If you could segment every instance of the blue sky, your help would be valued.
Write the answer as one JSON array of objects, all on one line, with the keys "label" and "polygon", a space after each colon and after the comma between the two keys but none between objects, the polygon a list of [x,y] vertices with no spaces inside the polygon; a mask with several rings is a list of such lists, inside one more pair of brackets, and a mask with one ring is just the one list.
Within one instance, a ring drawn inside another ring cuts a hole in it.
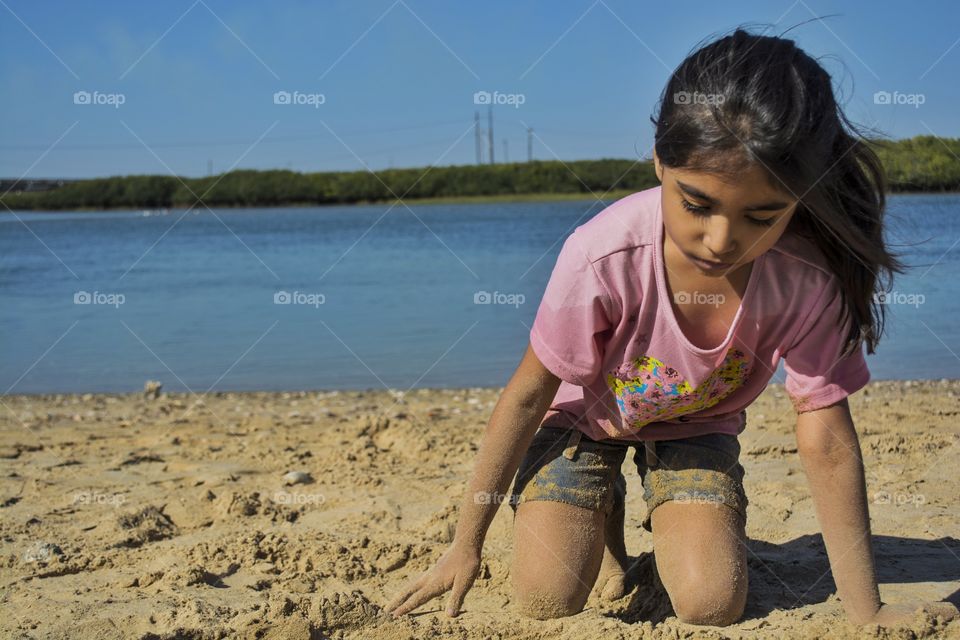
[{"label": "blue sky", "polygon": [[[817,16],[826,18],[795,28],[788,34],[829,69],[849,117],[898,138],[927,133],[960,138],[960,11],[955,3],[816,2],[640,3],[624,0],[502,1],[380,0],[315,2],[196,0],[79,3],[0,0],[0,79],[3,87],[0,177],[86,177],[141,173],[198,176],[231,168],[289,168],[301,171],[350,170],[474,163],[473,121],[477,90],[522,97],[494,108],[495,159],[502,162],[506,138],[510,161],[526,159],[528,126],[534,128],[534,158],[566,159],[649,157],[652,140],[651,112],[670,72],[699,41],[742,25],[773,25],[773,34]],[[922,104],[874,104],[876,91],[922,96]],[[303,104],[274,104],[276,91],[286,91]],[[74,104],[74,93],[85,91],[102,104]]]}]

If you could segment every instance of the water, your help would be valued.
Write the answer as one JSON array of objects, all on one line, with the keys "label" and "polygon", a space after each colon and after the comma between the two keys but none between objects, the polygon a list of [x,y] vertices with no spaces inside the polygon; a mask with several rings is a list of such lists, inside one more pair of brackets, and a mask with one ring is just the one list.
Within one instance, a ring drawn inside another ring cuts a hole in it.
[{"label": "water", "polygon": [[[487,386],[505,385],[521,357],[536,309],[565,234],[603,208],[599,202],[532,203],[416,205],[412,212],[400,205],[383,217],[386,205],[209,211],[145,216],[141,212],[23,213],[0,213],[0,347],[0,393],[139,391],[147,379],[161,380],[167,390],[273,390]],[[921,304],[892,304],[887,338],[868,360],[874,379],[960,378],[960,283],[957,278],[960,249],[960,196],[952,195],[893,196],[891,241],[919,245],[903,248],[913,269],[894,287],[903,302],[923,300]],[[474,304],[478,292],[498,293],[499,304]],[[91,294],[94,304],[74,304],[78,291]],[[275,304],[285,291],[292,304]]]}]

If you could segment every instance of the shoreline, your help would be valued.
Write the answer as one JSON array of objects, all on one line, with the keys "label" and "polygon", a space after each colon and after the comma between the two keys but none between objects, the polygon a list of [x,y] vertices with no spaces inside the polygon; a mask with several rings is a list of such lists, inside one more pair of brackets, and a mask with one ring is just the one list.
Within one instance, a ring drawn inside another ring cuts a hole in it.
[{"label": "shoreline", "polygon": [[[407,390],[399,388],[371,387],[361,388],[315,389],[294,389],[272,390],[267,389],[247,390],[227,389],[205,392],[176,391],[160,390],[160,396],[175,398],[200,397],[233,398],[248,396],[280,397],[284,399],[343,395],[348,397],[351,393],[360,397],[369,394],[385,393],[392,394],[412,394],[436,392],[463,392],[502,391],[504,387],[492,386],[453,386],[449,387],[418,387]],[[144,391],[83,391],[22,393],[0,394],[0,399],[57,400],[72,398],[80,398],[84,400],[94,400],[98,398],[108,398],[121,399],[142,396]],[[938,385],[946,386],[960,385],[960,378],[941,378],[872,379],[868,384],[868,388],[872,385],[907,388]],[[766,388],[782,391],[784,387],[783,383],[770,382]]]},{"label": "shoreline", "polygon": [[[461,196],[418,198],[402,198],[403,202],[409,204],[474,204],[512,202],[596,201],[592,194],[578,193],[532,193],[530,194],[502,194],[486,196]],[[266,205],[227,205],[221,204],[207,205],[211,208],[229,210],[315,208],[362,206],[392,204],[400,201],[395,199],[363,200],[353,202],[335,203],[294,202]],[[30,209],[12,210],[19,213],[27,212],[45,214],[88,212],[130,212],[155,211],[166,209],[172,212],[187,209],[182,204],[152,209],[123,207],[93,208],[86,207],[52,210]],[[618,199],[637,191],[630,189],[619,189],[608,192],[604,199]],[[204,207],[193,207],[199,211],[204,211]]]},{"label": "shoreline", "polygon": [[[502,194],[483,196],[458,196],[415,198],[403,198],[402,202],[413,205],[506,203],[572,201],[597,201],[596,197],[588,193],[551,193],[512,194]],[[382,200],[366,200],[344,203],[330,203],[296,202],[266,205],[208,205],[213,209],[230,210],[312,208],[363,206],[393,204],[400,201],[392,198]],[[42,209],[13,209],[14,213],[28,213],[48,214],[90,212],[129,212],[155,211],[167,209],[171,212],[187,209],[182,204],[156,209],[130,208],[76,208],[52,210]],[[960,190],[930,191],[888,191],[885,196],[904,195],[959,195]],[[604,194],[602,200],[616,200],[638,191],[633,189],[616,189]],[[196,208],[199,212],[205,208]]]}]

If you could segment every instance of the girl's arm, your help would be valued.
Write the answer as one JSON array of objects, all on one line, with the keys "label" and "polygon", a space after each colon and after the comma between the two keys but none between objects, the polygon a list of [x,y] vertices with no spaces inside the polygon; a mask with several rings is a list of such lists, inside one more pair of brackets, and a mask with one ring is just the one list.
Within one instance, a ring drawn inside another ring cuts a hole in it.
[{"label": "girl's arm", "polygon": [[797,427],[798,451],[810,485],[816,512],[839,596],[849,619],[855,624],[875,623],[885,627],[908,622],[916,611],[922,608],[948,620],[957,616],[957,608],[949,603],[918,603],[914,605],[886,605],[881,602],[875,572],[868,507],[861,451],[847,401],[845,399],[832,406],[798,415]]},{"label": "girl's arm", "polygon": [[451,545],[433,568],[409,583],[388,605],[387,610],[394,616],[403,615],[448,590],[453,590],[447,606],[447,614],[455,616],[479,571],[481,550],[487,530],[495,515],[500,503],[506,500],[505,494],[533,437],[554,397],[561,381],[545,368],[529,346],[516,371],[500,396],[481,441],[468,488],[460,509],[455,536]]}]

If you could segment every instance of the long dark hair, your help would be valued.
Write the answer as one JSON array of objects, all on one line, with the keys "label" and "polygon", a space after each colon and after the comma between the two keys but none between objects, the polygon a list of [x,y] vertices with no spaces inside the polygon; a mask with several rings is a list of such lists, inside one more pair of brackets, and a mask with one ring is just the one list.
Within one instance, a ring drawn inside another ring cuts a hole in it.
[{"label": "long dark hair", "polygon": [[886,248],[883,232],[887,181],[882,165],[866,138],[849,122],[835,100],[830,74],[788,38],[751,34],[741,28],[696,50],[680,64],[668,80],[654,118],[656,154],[666,167],[703,171],[730,176],[755,163],[764,168],[772,187],[794,195],[800,202],[787,230],[805,236],[819,248],[832,272],[837,276],[843,303],[838,328],[852,315],[843,355],[866,343],[868,353],[873,353],[883,331],[886,310],[878,297],[904,265]]}]

